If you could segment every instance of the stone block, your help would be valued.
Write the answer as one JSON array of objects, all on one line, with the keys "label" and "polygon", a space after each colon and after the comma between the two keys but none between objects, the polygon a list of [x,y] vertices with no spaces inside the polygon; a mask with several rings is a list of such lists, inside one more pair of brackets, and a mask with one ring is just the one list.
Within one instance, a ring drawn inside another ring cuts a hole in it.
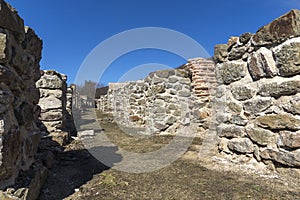
[{"label": "stone block", "polygon": [[300,36],[300,11],[298,10],[291,10],[291,11],[276,19],[272,22],[266,25],[259,29],[253,37],[253,41],[254,45],[259,46],[275,44],[278,44],[292,37]]},{"label": "stone block", "polygon": [[246,129],[247,134],[253,142],[257,143],[258,144],[264,146],[266,146],[271,143],[275,143],[276,141],[276,135],[272,131],[257,127],[252,126],[248,126]]},{"label": "stone block", "polygon": [[245,62],[235,61],[230,61],[228,62],[217,64],[216,69],[216,78],[218,82],[218,83],[229,84],[233,82],[237,81],[245,77],[246,73],[246,68],[247,64]]},{"label": "stone block", "polygon": [[273,49],[274,54],[277,66],[279,70],[279,75],[282,76],[287,77],[295,75],[300,74],[300,37],[296,38],[294,38],[289,40],[278,46]]},{"label": "stone block", "polygon": [[300,119],[297,118],[292,115],[288,114],[272,114],[270,115],[260,116],[256,118],[255,122],[261,127],[273,130],[300,130]]},{"label": "stone block", "polygon": [[239,153],[247,154],[248,153],[253,153],[254,149],[253,143],[252,143],[250,139],[246,138],[234,138],[228,141],[228,148],[232,151]]},{"label": "stone block", "polygon": [[251,54],[248,60],[248,65],[249,71],[254,81],[255,80],[260,80],[258,79],[265,77],[269,77],[267,78],[273,77],[278,74],[278,70],[276,66],[276,64],[273,58],[272,51],[271,51],[264,47],[262,47],[257,51]]}]

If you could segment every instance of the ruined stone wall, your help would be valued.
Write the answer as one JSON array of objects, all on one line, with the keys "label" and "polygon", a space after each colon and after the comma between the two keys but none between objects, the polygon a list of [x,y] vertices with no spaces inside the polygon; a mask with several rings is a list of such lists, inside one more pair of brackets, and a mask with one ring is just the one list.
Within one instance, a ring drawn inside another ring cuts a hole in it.
[{"label": "ruined stone wall", "polygon": [[197,100],[197,98],[194,94],[191,85],[191,74],[189,70],[185,69],[176,69],[174,70],[164,70],[151,73],[143,80],[133,82],[119,83],[113,83],[109,84],[108,99],[107,105],[109,110],[111,105],[115,121],[120,124],[126,126],[145,128],[144,134],[175,134],[179,131],[187,127],[197,127],[200,120],[199,111],[200,105]]},{"label": "ruined stone wall", "polygon": [[[67,86],[66,82],[67,78],[66,76],[57,72],[53,70],[45,70],[40,72],[43,74],[36,84],[37,88],[39,88],[40,92],[40,99],[39,104],[41,108],[40,121],[40,128],[44,133],[46,135],[50,133],[54,138],[58,142],[62,144],[66,141],[69,136],[69,130],[67,130],[67,122],[68,116],[71,111],[70,108],[71,102],[70,97],[67,102]],[[66,108],[68,104],[68,109]]]},{"label": "ruined stone wall", "polygon": [[24,26],[23,20],[18,16],[17,11],[5,2],[1,0],[0,3],[0,189],[1,189],[14,182],[15,177],[18,175],[20,169],[27,170],[34,161],[34,156],[37,150],[40,136],[40,131],[36,124],[41,110],[37,104],[39,100],[39,92],[34,83],[40,78],[39,63],[41,58],[42,42],[32,29]]},{"label": "ruined stone wall", "polygon": [[221,45],[217,45],[215,49],[216,71],[217,80],[219,84],[216,94],[216,103],[220,105],[217,116],[218,122],[217,132],[219,139],[219,150],[224,154],[232,156],[236,156],[240,159],[247,157],[274,167],[278,164],[291,167],[300,167],[300,67],[300,11],[296,10],[292,11],[279,18],[258,30],[256,34],[245,33],[239,37],[234,37],[229,40],[228,44]]}]

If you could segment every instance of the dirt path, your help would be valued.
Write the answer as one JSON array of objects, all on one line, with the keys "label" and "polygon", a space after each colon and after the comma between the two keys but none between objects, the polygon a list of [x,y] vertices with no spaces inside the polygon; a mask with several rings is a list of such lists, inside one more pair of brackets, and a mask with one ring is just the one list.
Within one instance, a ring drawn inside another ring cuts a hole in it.
[{"label": "dirt path", "polygon": [[[79,140],[75,140],[62,151],[58,153],[57,159],[58,161],[51,171],[40,197],[41,200],[54,200],[65,199],[69,200],[98,199],[118,199],[123,200],[134,199],[138,200],[145,199],[188,199],[190,200],[197,199],[300,199],[300,185],[292,185],[273,178],[263,178],[256,175],[243,175],[231,172],[224,172],[208,169],[200,165],[198,161],[182,158],[170,165],[157,171],[146,173],[137,174],[118,171],[107,167],[92,157]],[[121,148],[136,152],[140,152],[151,151],[159,148],[169,142],[171,138],[166,136],[162,137],[157,136],[147,140],[126,135],[113,123],[109,122],[100,123],[106,135]],[[199,145],[202,141],[194,140],[193,145]],[[190,151],[189,154],[195,154],[196,152]],[[104,114],[100,116],[106,118]]]}]

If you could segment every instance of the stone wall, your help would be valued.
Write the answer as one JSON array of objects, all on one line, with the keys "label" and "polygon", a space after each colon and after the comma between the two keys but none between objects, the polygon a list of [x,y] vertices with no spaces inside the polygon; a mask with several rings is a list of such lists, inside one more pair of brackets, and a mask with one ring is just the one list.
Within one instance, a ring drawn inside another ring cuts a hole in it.
[{"label": "stone wall", "polygon": [[233,157],[238,155],[239,160],[246,157],[272,166],[281,165],[300,168],[300,64],[300,11],[293,10],[261,28],[254,34],[247,33],[243,34],[239,37],[232,37],[227,44],[217,45],[215,48],[216,72],[217,80],[219,84],[216,94],[216,100],[217,104],[221,105],[217,117],[219,125],[218,124],[217,132],[219,139],[219,149],[222,153]]},{"label": "stone wall", "polygon": [[27,170],[34,161],[34,156],[37,150],[40,136],[40,131],[36,124],[41,110],[37,104],[39,100],[39,92],[34,83],[40,78],[39,63],[41,58],[42,42],[32,29],[28,27],[24,27],[23,21],[12,7],[2,0],[0,0],[0,188],[3,188],[13,183],[15,178],[18,174],[20,169]]},{"label": "stone wall", "polygon": [[[67,128],[67,120],[68,116],[71,111],[70,109],[71,101],[69,96],[69,102],[67,102],[67,86],[66,82],[67,78],[66,75],[61,74],[53,70],[45,70],[41,72],[41,78],[37,81],[36,85],[40,92],[40,99],[39,104],[41,108],[40,121],[41,121],[40,125],[40,129],[43,131],[44,135],[50,134],[56,141],[62,144],[69,138],[69,134]],[[68,110],[66,109],[68,104]]]},{"label": "stone wall", "polygon": [[99,108],[103,111],[112,111],[115,121],[121,125],[139,128],[145,128],[142,134],[174,134],[188,126],[197,127],[200,122],[200,116],[199,112],[200,104],[191,87],[191,74],[189,70],[185,69],[177,69],[173,70],[164,70],[151,73],[145,79],[132,82],[120,83],[110,83],[108,94],[98,101]]}]

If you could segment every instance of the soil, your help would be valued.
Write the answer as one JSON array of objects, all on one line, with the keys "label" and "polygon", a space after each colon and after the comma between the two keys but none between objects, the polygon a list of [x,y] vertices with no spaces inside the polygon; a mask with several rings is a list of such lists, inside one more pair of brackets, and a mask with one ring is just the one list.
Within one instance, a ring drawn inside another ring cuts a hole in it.
[{"label": "soil", "polygon": [[[75,138],[69,145],[65,146],[63,150],[56,152],[56,162],[50,172],[47,180],[41,192],[39,200],[57,200],[64,199],[69,200],[118,199],[122,200],[163,199],[174,199],[182,200],[187,199],[191,200],[198,199],[257,199],[261,200],[278,199],[300,199],[300,177],[297,170],[281,169],[286,173],[282,174],[274,173],[277,176],[261,176],[260,174],[231,170],[222,170],[222,166],[210,168],[203,164],[197,157],[197,148],[201,143],[201,139],[196,138],[184,156],[168,166],[159,170],[151,172],[138,174],[119,171],[106,166],[94,158],[84,147],[80,139]],[[118,147],[134,152],[147,152],[155,150],[167,144],[172,138],[172,136],[154,136],[147,138],[136,137],[123,133],[117,125],[109,120],[105,120],[111,116],[101,113],[97,113],[98,118],[102,119],[99,123],[110,140],[118,145]]]}]

